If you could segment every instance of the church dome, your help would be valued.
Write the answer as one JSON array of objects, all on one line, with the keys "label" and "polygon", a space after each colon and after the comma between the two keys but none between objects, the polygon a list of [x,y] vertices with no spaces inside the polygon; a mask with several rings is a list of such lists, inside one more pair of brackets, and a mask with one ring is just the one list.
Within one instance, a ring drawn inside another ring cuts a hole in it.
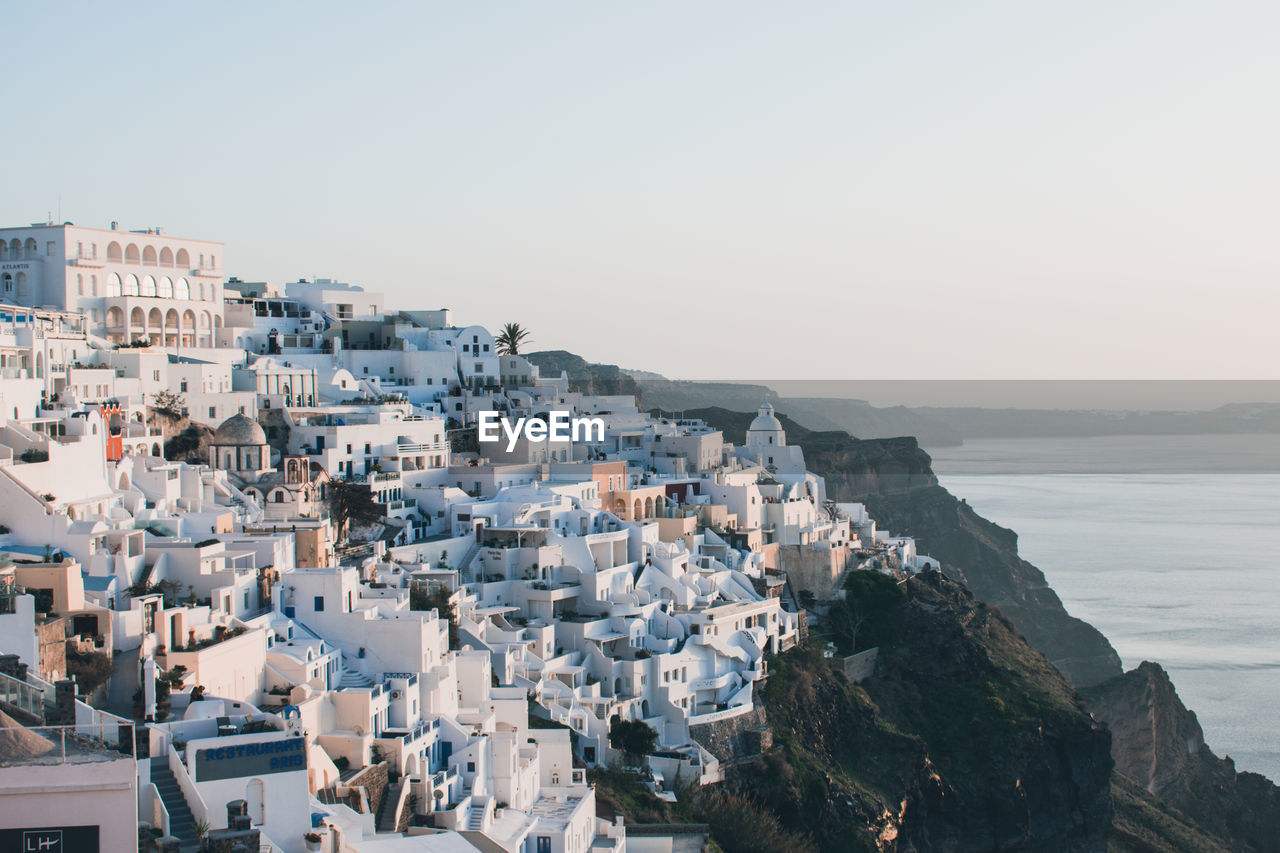
[{"label": "church dome", "polygon": [[774,415],[774,410],[771,404],[765,402],[760,406],[758,416],[751,423],[748,429],[749,432],[776,431],[780,431],[784,429],[781,423]]},{"label": "church dome", "polygon": [[264,431],[258,423],[242,414],[236,414],[222,423],[217,429],[212,440],[211,444],[217,446],[252,446],[263,445],[267,443]]}]

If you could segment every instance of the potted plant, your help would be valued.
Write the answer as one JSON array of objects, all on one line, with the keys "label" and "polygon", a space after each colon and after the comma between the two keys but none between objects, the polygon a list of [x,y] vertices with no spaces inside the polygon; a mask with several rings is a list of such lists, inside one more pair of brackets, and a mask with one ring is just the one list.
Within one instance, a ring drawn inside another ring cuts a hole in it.
[{"label": "potted plant", "polygon": [[307,850],[312,850],[316,851],[320,850],[320,846],[322,839],[322,837],[320,833],[314,831],[304,834],[304,840]]}]

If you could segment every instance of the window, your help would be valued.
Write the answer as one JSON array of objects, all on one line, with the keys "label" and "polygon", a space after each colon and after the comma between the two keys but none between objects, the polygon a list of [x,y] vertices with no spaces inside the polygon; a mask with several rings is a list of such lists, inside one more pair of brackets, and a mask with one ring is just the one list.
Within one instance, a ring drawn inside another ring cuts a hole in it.
[{"label": "window", "polygon": [[323,596],[314,596],[313,609],[316,612],[320,612],[324,611],[324,600]]},{"label": "window", "polygon": [[212,419],[216,417],[216,407],[210,406],[208,410],[208,417]]},{"label": "window", "polygon": [[180,391],[185,393],[188,389],[188,381],[184,379],[180,381]]},{"label": "window", "polygon": [[467,764],[467,772],[474,773],[476,769],[476,765],[474,761],[469,761]]},{"label": "window", "polygon": [[153,373],[153,381],[160,381],[160,371],[156,369]]}]

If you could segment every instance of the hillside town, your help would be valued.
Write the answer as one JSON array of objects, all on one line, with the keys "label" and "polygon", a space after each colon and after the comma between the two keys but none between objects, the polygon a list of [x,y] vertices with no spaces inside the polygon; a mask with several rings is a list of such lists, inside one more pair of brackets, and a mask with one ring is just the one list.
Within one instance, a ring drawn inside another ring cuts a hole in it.
[{"label": "hillside town", "polygon": [[[674,802],[691,786],[715,785],[771,743],[758,698],[773,658],[806,640],[814,603],[840,595],[842,579],[855,569],[913,572],[934,564],[909,538],[881,530],[862,505],[833,502],[768,402],[762,402],[740,446],[706,422],[648,411],[632,396],[585,393],[564,374],[546,376],[527,354],[528,332],[515,323],[490,328],[441,308],[393,307],[385,294],[326,278],[275,283],[228,277],[222,243],[173,237],[163,230],[48,223],[0,229],[0,812],[0,849],[215,851],[571,853],[703,849],[679,846],[698,827],[632,825],[600,808],[589,774],[601,767],[631,772],[654,796]],[[571,416],[598,429],[536,429]]]}]

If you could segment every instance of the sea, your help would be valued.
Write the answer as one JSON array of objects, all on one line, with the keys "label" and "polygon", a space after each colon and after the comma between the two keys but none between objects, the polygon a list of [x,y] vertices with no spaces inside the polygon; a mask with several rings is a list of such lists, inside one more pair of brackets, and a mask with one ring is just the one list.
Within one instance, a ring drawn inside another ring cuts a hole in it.
[{"label": "sea", "polygon": [[928,448],[941,484],[985,517],[1018,533],[1019,553],[1042,570],[1070,613],[1102,630],[1129,669],[1148,659],[1166,667],[1185,705],[1196,712],[1211,749],[1234,760],[1237,767],[1280,781],[1280,435],[974,439],[958,447]]}]

